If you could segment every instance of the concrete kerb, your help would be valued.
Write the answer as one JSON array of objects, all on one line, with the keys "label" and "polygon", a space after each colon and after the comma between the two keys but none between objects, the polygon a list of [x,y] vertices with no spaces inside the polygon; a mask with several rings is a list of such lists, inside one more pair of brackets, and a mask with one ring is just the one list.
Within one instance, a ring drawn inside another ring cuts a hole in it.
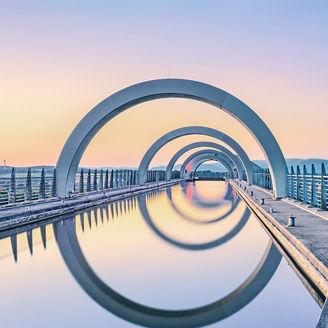
[{"label": "concrete kerb", "polygon": [[310,278],[326,297],[328,296],[328,269],[323,263],[316,258],[314,254],[295,237],[284,227],[274,219],[272,215],[266,211],[243,191],[233,180],[229,181],[238,193],[244,200],[248,204],[251,209],[263,223],[271,232],[288,252],[307,275]]}]

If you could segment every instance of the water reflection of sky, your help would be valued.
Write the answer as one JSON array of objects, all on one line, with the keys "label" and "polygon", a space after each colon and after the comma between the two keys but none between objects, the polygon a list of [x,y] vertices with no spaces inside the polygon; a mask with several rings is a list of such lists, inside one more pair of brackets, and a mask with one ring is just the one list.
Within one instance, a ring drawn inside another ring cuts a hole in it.
[{"label": "water reflection of sky", "polygon": [[[193,184],[171,187],[171,199],[165,190],[148,194],[137,199],[119,202],[111,206],[95,209],[76,216],[76,233],[81,249],[90,266],[100,279],[117,292],[135,302],[160,309],[177,310],[198,307],[221,299],[244,282],[258,264],[270,240],[254,217],[250,217],[236,236],[214,248],[194,251],[179,247],[159,237],[151,229],[139,211],[143,201],[153,222],[160,231],[171,239],[186,244],[204,244],[224,237],[236,227],[246,209],[243,202],[233,202],[234,195],[227,196],[227,187],[224,182],[202,182]],[[2,239],[0,259],[2,296],[0,302],[2,323],[7,327],[19,327],[23,325],[38,327],[44,326],[51,327],[67,326],[74,327],[130,327],[135,325],[121,319],[102,308],[79,286],[65,264],[56,244],[53,226],[49,224],[46,228],[47,240],[47,250],[43,250],[40,228],[33,230],[33,256],[31,257],[25,233],[17,235],[18,263],[14,262],[9,238]],[[268,284],[248,305],[228,318],[209,326],[218,327],[313,327],[321,310],[283,258]],[[223,215],[235,205],[232,214],[217,222],[209,224],[203,222]],[[193,218],[194,222],[181,217],[172,206],[171,202],[187,216]]]}]

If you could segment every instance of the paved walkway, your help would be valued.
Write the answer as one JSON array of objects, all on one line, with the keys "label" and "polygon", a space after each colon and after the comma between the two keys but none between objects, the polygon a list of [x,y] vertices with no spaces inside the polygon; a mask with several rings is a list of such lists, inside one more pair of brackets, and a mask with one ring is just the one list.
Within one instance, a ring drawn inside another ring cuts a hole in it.
[{"label": "paved walkway", "polygon": [[[242,181],[235,181],[231,183],[236,186],[264,212],[266,217],[270,219],[271,223],[290,241],[296,246],[301,253],[305,256],[324,277],[328,282],[328,221],[317,215],[292,204],[292,203],[285,200],[273,200],[270,194],[254,186],[248,186],[246,182]],[[288,217],[291,215],[295,216],[296,227],[288,227]],[[264,205],[261,204],[264,198]],[[272,213],[270,209],[274,210]]]}]

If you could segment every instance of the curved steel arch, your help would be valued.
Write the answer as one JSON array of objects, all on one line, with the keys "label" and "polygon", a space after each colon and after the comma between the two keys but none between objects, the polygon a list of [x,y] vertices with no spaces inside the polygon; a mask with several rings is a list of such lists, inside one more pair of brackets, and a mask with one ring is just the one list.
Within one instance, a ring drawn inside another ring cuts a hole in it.
[{"label": "curved steel arch", "polygon": [[[222,152],[212,149],[203,149],[192,154],[184,161],[180,169],[180,178],[183,178],[185,173],[184,174],[187,165],[191,163],[192,167],[190,173],[192,172],[192,168],[200,161],[204,159],[206,159],[203,161],[214,160],[221,162],[232,175],[233,177],[233,170],[231,164],[231,163],[228,156]],[[223,164],[225,160],[229,164],[227,165]]]},{"label": "curved steel arch", "polygon": [[[234,178],[234,174],[233,170],[231,166],[230,167],[224,164],[224,160],[219,158],[216,154],[210,153],[205,153],[207,154],[200,155],[194,158],[194,161],[191,161],[187,166],[190,164],[192,166],[188,178],[192,176],[195,172],[198,167],[205,162],[210,161],[214,161],[218,162],[224,166],[227,170],[227,177],[230,178]],[[183,178],[186,178],[188,173],[180,171],[180,176],[181,174]]]},{"label": "curved steel arch", "polygon": [[240,159],[241,158],[237,155],[233,154],[230,150],[223,146],[219,144],[212,142],[208,142],[204,141],[202,142],[198,142],[192,143],[182,148],[176,153],[173,156],[167,166],[166,171],[166,180],[171,180],[171,174],[174,166],[177,160],[185,153],[190,150],[201,147],[208,147],[217,149],[222,151],[228,155],[234,163],[237,169],[238,173],[238,177],[241,181],[242,180],[243,174],[243,165],[245,168],[245,166]]},{"label": "curved steel arch", "polygon": [[185,166],[185,162],[182,166],[180,170],[180,178],[184,178],[186,174],[182,170],[182,168],[186,169],[186,167],[189,163],[192,166],[190,172],[191,173],[193,172],[193,168],[200,162],[203,161],[203,162],[207,161],[212,160],[216,161],[220,163],[227,169],[229,175],[230,174],[232,178],[234,173],[233,170],[233,163],[230,162],[228,157],[223,153],[218,151],[205,149],[203,153],[194,156],[190,155],[192,158]]},{"label": "curved steel arch", "polygon": [[215,129],[201,126],[189,126],[170,131],[164,135],[151,145],[151,146],[147,151],[141,161],[139,167],[139,183],[143,184],[146,180],[146,173],[150,163],[153,158],[160,149],[169,142],[177,138],[193,134],[198,134],[203,135],[210,136],[217,139],[222,141],[231,147],[239,156],[242,160],[245,165],[246,174],[248,183],[251,184],[253,183],[253,168],[250,160],[245,152],[242,148],[236,141],[226,134],[222,132]]},{"label": "curved steel arch", "polygon": [[[205,83],[190,80],[178,79],[161,79],[157,80],[148,81],[133,85],[115,93],[104,100],[96,106],[79,122],[67,140],[61,152],[56,166],[57,186],[57,196],[62,197],[66,197],[74,188],[75,177],[80,160],[87,146],[98,131],[109,121],[115,116],[131,107],[144,102],[156,99],[169,98],[183,98],[192,99],[207,103],[225,111],[243,124],[254,137],[263,151],[269,167],[272,178],[273,189],[275,197],[283,197],[287,195],[287,168],[285,160],[281,150],[276,140],[270,130],[262,120],[253,110],[240,100],[232,95],[220,89]],[[249,177],[249,182],[251,183],[252,177]]]},{"label": "curved steel arch", "polygon": [[216,159],[215,154],[213,157],[213,155],[209,158],[205,156],[204,156],[201,158],[195,158],[195,163],[192,164],[193,166],[191,170],[191,173],[195,174],[195,173],[199,167],[200,166],[204,163],[211,160],[221,162]]}]

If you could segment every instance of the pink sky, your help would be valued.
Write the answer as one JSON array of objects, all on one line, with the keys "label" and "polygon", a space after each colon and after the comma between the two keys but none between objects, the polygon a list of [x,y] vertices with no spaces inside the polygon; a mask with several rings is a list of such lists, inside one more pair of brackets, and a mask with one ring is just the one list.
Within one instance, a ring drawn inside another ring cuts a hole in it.
[{"label": "pink sky", "polygon": [[[311,157],[328,158],[327,127],[328,118],[326,100],[328,73],[327,57],[328,49],[328,5],[323,1],[276,1],[272,2],[250,1],[246,5],[241,1],[165,1],[161,2],[145,1],[121,1],[115,3],[100,1],[79,2],[73,1],[12,1],[0,3],[0,107],[1,111],[0,142],[0,161],[6,159],[8,165],[55,165],[61,149],[73,128],[88,111],[107,96],[126,86],[146,80],[169,77],[184,78],[202,81],[226,90],[244,101],[265,121],[276,137],[286,157]],[[148,147],[158,138],[170,130],[187,125],[202,125],[212,127],[227,133],[241,144],[252,159],[264,158],[258,146],[249,133],[232,118],[208,105],[188,100],[170,99],[150,102],[134,107],[114,119],[102,129],[89,146],[81,161],[81,165],[96,166],[137,166]],[[154,159],[152,165],[166,164],[171,156],[181,147],[190,142],[212,140],[202,136],[191,136],[176,140],[164,147]]]}]

